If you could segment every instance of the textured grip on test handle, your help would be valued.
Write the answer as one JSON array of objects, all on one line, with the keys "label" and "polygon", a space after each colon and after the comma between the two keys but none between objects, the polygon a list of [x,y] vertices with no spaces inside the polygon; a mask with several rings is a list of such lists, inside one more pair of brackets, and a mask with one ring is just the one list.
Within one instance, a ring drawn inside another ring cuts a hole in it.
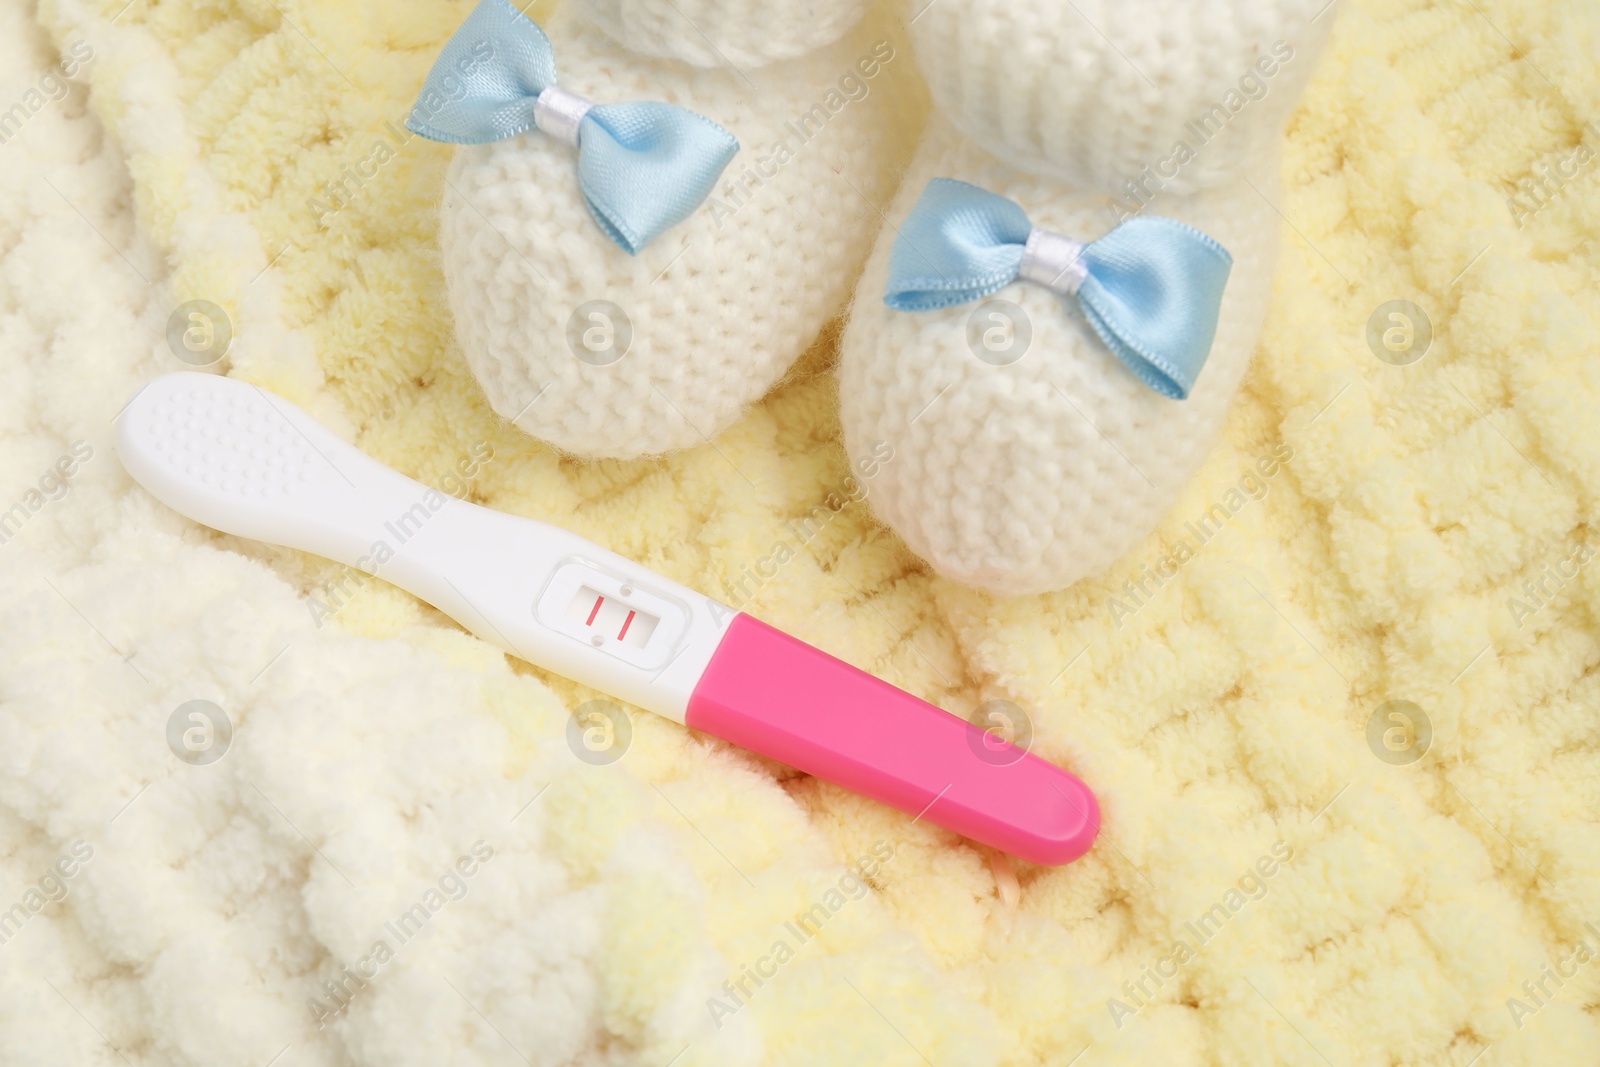
[{"label": "textured grip on test handle", "polygon": [[1093,795],[1078,778],[1031,754],[1006,750],[977,727],[745,614],[735,616],[690,699],[686,724],[1036,864],[1066,864],[1089,850],[1099,827],[1099,810]]}]

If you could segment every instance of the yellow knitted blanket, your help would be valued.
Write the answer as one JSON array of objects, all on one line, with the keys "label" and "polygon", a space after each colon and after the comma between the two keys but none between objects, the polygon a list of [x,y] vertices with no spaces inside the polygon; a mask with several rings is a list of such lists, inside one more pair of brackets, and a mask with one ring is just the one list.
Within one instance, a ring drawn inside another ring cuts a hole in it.
[{"label": "yellow knitted blanket", "polygon": [[[235,332],[229,372],[280,392],[339,427],[372,455],[432,485],[472,456],[474,500],[558,524],[764,618],[963,717],[991,699],[1023,708],[1039,754],[1078,772],[1102,799],[1105,828],[1090,856],[1059,870],[1013,863],[911,818],[640,714],[615,774],[574,776],[552,791],[553,853],[578,883],[608,877],[604,1017],[591,1062],[833,1064],[1327,1064],[1592,1064],[1600,1061],[1600,638],[1591,532],[1600,492],[1600,245],[1600,10],[1582,0],[1337,0],[1331,45],[1287,132],[1279,275],[1255,363],[1219,446],[1157,531],[1106,575],[1051,596],[996,600],[938,579],[848,495],[828,335],[766,399],[712,444],[652,461],[582,463],[556,455],[492,415],[454,349],[433,236],[448,148],[408,137],[401,125],[433,56],[470,7],[466,0],[41,0],[40,17],[58,44],[92,42],[91,106],[127,153],[140,225],[173,267],[174,302],[202,298],[226,308]],[[254,548],[349,633],[381,637],[450,621],[380,581],[353,587],[326,561]],[[704,906],[604,867],[631,823],[645,816],[672,827],[695,864]],[[714,1041],[668,1041],[646,1022],[670,996],[714,1032],[734,1015],[749,1037],[739,1058]],[[771,578],[748,575],[820,503],[833,517]],[[709,944],[730,982],[683,996],[678,959]],[[774,963],[787,923],[820,901],[842,917]],[[859,901],[833,887],[878,845],[872,893]],[[519,663],[572,706],[597,695]],[[516,728],[526,712],[510,699],[498,711]]]}]

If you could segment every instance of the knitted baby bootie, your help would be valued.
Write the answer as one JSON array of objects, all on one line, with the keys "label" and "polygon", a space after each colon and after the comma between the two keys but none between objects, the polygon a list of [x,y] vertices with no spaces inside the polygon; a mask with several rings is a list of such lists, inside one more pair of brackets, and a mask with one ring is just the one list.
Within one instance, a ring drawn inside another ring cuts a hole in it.
[{"label": "knitted baby bootie", "polygon": [[[891,20],[862,0],[784,0],[755,7],[716,0],[590,0],[561,7],[539,32],[503,0],[484,0],[438,61],[412,119],[421,133],[456,140],[450,116],[515,132],[458,148],[447,175],[438,237],[459,346],[494,409],[534,436],[580,456],[630,458],[700,444],[724,428],[773,385],[846,304],[881,221],[874,206],[887,200],[916,143],[923,91]],[[445,80],[455,76],[469,98],[474,78],[510,62],[517,67],[511,97],[475,113],[452,99]],[[521,39],[533,37],[534,60],[523,59]]]},{"label": "knitted baby bootie", "polygon": [[1123,5],[1060,5],[1039,0],[939,0],[912,24],[913,49],[932,91],[935,111],[860,284],[842,344],[840,386],[844,438],[853,459],[891,443],[895,459],[880,466],[869,497],[873,509],[944,576],[1001,594],[1056,590],[1108,566],[1152,530],[1212,446],[1251,356],[1263,320],[1277,249],[1278,148],[1283,126],[1325,37],[1324,0],[1269,0],[1259,5],[1187,0],[1143,0]]}]

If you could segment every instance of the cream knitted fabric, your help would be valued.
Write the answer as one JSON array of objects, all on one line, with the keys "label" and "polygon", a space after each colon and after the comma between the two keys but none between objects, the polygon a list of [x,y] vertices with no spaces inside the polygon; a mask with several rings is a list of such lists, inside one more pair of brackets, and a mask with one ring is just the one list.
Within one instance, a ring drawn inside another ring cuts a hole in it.
[{"label": "cream knitted fabric", "polygon": [[[1022,330],[1000,318],[984,301],[931,312],[892,312],[881,302],[894,229],[885,230],[862,278],[841,355],[841,410],[846,447],[855,458],[888,440],[897,454],[873,485],[872,508],[944,576],[1000,593],[1019,594],[1061,588],[1108,565],[1151,530],[1210,449],[1249,361],[1264,315],[1277,248],[1277,141],[1285,112],[1303,83],[1326,30],[1311,21],[1321,3],[1284,0],[1257,8],[1249,23],[1267,55],[1279,40],[1293,50],[1288,62],[1277,62],[1266,95],[1226,110],[1232,137],[1199,144],[1178,175],[1206,174],[1204,182],[1147,182],[1141,195],[1112,200],[1121,176],[1173,155],[1167,133],[1208,108],[1214,73],[1165,37],[1188,25],[1212,27],[1196,39],[1204,55],[1241,55],[1240,72],[1255,70],[1256,40],[1228,44],[1218,26],[1242,26],[1226,3],[1143,2],[1140,19],[1102,28],[1117,35],[1116,47],[1081,22],[1071,36],[1053,4],[943,0],[914,25],[920,64],[934,84],[936,112],[889,217],[903,219],[930,177],[956,178],[1018,201],[1035,225],[1086,241],[1101,236],[1130,210],[1179,219],[1219,240],[1234,258],[1212,351],[1187,401],[1168,400],[1142,384],[1097,338],[1074,303],[1034,284],[1013,283],[994,296],[1021,309]],[[1115,67],[1119,47],[1163,88],[1154,96],[1091,72]],[[1022,170],[1044,161],[1099,181],[1080,185]],[[1047,103],[1058,96],[1084,126],[1065,125]],[[1052,28],[1006,40],[995,24]],[[1008,158],[991,154],[967,129]],[[1001,338],[998,352],[983,339]]]},{"label": "cream knitted fabric", "polygon": [[859,19],[866,9],[861,3],[830,0],[700,0],[574,0],[583,13],[625,47],[647,55],[676,59],[701,67],[756,67],[778,60],[794,58],[833,42]]},{"label": "cream knitted fabric", "polygon": [[1011,165],[1105,192],[1121,192],[1125,183],[1170,158],[1177,141],[1211,138],[1191,162],[1173,167],[1172,192],[1231,183],[1266,157],[1260,154],[1278,142],[1283,123],[1304,86],[1332,19],[1327,0],[1075,0],[940,0],[925,7],[910,26],[915,52],[937,107],[968,136]]},{"label": "cream knitted fabric", "polygon": [[[634,457],[699,444],[725,427],[775,382],[845,304],[880,223],[875,205],[885,201],[913,148],[923,108],[920,79],[886,18],[868,18],[826,49],[754,70],[698,69],[628,51],[566,8],[547,23],[563,87],[596,101],[660,100],[684,106],[726,127],[742,145],[715,192],[692,216],[631,257],[612,244],[594,224],[579,193],[571,149],[536,131],[503,142],[460,148],[449,168],[439,234],[459,346],[495,410],[563,450],[590,457]],[[859,12],[857,0],[833,0],[838,11]]]}]

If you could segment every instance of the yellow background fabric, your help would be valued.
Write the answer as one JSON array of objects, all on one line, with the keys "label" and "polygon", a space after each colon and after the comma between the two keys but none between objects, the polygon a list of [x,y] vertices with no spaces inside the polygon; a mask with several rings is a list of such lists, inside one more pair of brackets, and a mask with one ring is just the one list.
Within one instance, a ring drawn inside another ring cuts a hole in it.
[{"label": "yellow background fabric", "polygon": [[[749,598],[750,611],[961,716],[997,698],[1026,709],[1038,753],[1082,775],[1102,800],[1105,828],[1091,855],[1060,870],[1013,864],[930,826],[641,714],[617,774],[566,779],[551,795],[556,853],[580,883],[599,874],[632,820],[647,817],[678,827],[697,866],[703,907],[665,887],[613,880],[604,996],[611,1032],[655,1063],[671,1058],[641,1023],[676,984],[685,945],[711,944],[734,976],[876,840],[895,843],[872,896],[751,999],[764,1062],[911,1064],[1454,1064],[1571,1064],[1600,1058],[1600,962],[1574,963],[1579,942],[1600,956],[1600,687],[1595,563],[1557,587],[1545,576],[1586,552],[1600,488],[1600,183],[1599,10],[1584,2],[1344,0],[1328,51],[1286,134],[1281,265],[1257,358],[1219,446],[1160,527],[1106,575],[1050,596],[999,600],[941,581],[852,502]],[[465,2],[43,0],[40,14],[58,42],[94,41],[91,105],[127,151],[141,227],[170,258],[175,301],[202,297],[228,308],[236,331],[230,372],[302,403],[382,460],[432,485],[479,441],[493,446],[471,490],[481,504],[559,524],[722,600],[798,519],[847,487],[832,367],[836,336],[824,335],[780,387],[713,443],[655,460],[585,463],[563,458],[493,416],[454,349],[432,235],[449,148],[399,134],[431,58],[470,8]],[[408,596],[376,582],[339,610],[336,625],[361,636],[453,624]],[[1374,309],[1400,298],[1426,310],[1434,336],[1423,359],[1402,368],[1376,360],[1364,337]],[[1393,699],[1414,701],[1431,721],[1431,748],[1418,763],[1390,766],[1368,748],[1368,718]],[[308,595],[325,596],[337,566],[240,542]],[[1169,580],[1149,580],[1188,528],[1220,502],[1231,517]],[[335,212],[308,208],[346,168],[382,155],[392,152]],[[1535,211],[1517,185],[1552,166],[1579,172]],[[1288,453],[1260,500],[1230,496],[1261,456]],[[1230,917],[1201,946],[1189,926],[1221,902]],[[520,663],[571,705],[597,695]],[[498,712],[528,732],[553,728],[507,697]],[[720,1062],[710,1043],[689,1047],[680,1064]],[[1194,957],[1170,964],[1180,938]]]}]

